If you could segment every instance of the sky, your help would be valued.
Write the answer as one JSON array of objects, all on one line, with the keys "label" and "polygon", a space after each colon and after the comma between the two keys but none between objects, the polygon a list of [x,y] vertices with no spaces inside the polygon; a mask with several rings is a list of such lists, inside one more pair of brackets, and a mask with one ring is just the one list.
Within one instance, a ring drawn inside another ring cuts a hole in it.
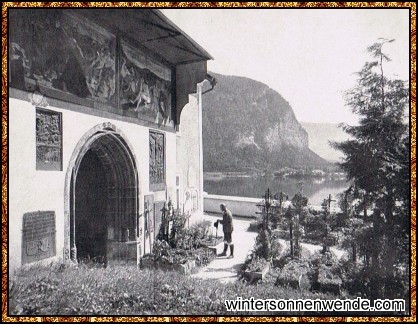
[{"label": "sky", "polygon": [[244,76],[264,83],[281,94],[291,105],[299,122],[347,123],[353,125],[357,123],[357,118],[344,103],[344,92],[354,86],[356,78],[354,73],[359,71],[365,62],[371,59],[367,52],[367,47],[378,41],[378,38],[396,39],[394,43],[384,45],[383,49],[392,60],[384,68],[388,75],[405,80],[409,80],[409,9],[388,9],[164,9],[160,11],[213,56],[214,60],[208,61],[208,71],[229,75]]}]

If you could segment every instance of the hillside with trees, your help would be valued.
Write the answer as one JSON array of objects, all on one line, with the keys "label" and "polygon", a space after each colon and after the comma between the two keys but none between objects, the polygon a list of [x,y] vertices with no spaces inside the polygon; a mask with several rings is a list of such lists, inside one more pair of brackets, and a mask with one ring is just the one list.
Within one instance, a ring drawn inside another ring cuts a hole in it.
[{"label": "hillside with trees", "polygon": [[264,84],[248,78],[210,73],[216,78],[217,83],[213,91],[203,95],[203,137],[204,171],[234,171],[265,170],[274,171],[284,167],[305,168],[316,168],[325,166],[329,163],[308,148],[308,134],[296,119],[290,104],[276,91]]}]

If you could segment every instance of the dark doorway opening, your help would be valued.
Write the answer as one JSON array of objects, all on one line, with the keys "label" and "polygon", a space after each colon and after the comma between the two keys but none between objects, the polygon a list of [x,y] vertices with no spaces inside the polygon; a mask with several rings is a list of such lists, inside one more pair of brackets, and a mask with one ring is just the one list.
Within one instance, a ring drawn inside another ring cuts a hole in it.
[{"label": "dark doorway opening", "polygon": [[91,137],[83,147],[76,161],[72,174],[70,189],[70,233],[71,259],[76,262],[92,261],[106,266],[110,264],[126,264],[130,263],[137,264],[139,255],[138,192],[137,170],[132,153],[125,141],[120,135],[110,132],[99,132]]},{"label": "dark doorway opening", "polygon": [[108,201],[107,195],[106,172],[100,160],[91,149],[85,155],[81,163],[78,171],[75,192],[76,203],[75,206],[75,212],[77,216],[75,220],[77,255],[79,261],[83,261],[87,260],[102,263],[106,263],[106,242],[107,224],[106,217]]}]

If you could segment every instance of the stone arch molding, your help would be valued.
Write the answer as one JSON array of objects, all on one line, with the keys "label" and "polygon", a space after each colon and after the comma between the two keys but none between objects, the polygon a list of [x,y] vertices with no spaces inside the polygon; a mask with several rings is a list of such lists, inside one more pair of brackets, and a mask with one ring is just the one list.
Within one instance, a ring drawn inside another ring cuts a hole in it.
[{"label": "stone arch molding", "polygon": [[[78,168],[84,156],[90,148],[94,148],[94,144],[101,136],[110,135],[116,141],[125,152],[129,159],[135,174],[135,182],[137,186],[137,201],[139,202],[140,196],[140,177],[137,168],[138,163],[132,146],[124,133],[112,123],[108,122],[103,122],[93,127],[83,135],[75,147],[69,161],[65,177],[64,200],[64,246],[63,257],[64,261],[71,261],[70,232],[70,217],[71,213],[70,196],[72,194],[71,189],[71,183],[73,176],[77,174]],[[137,213],[139,213],[140,204],[138,203]]]}]

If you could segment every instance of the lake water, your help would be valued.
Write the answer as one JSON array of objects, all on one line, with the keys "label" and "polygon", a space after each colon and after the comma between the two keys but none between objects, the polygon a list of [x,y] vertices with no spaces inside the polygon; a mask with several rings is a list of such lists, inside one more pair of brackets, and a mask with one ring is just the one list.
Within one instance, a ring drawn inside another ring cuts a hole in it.
[{"label": "lake water", "polygon": [[330,194],[334,196],[339,193],[347,189],[349,185],[345,180],[338,180],[327,178],[317,179],[309,178],[303,179],[287,178],[265,177],[227,177],[216,179],[204,179],[204,191],[210,194],[219,195],[261,198],[269,187],[272,194],[282,191],[287,194],[290,200],[299,190],[300,186],[299,182],[303,181],[302,189],[305,196],[307,196],[311,205],[320,205],[323,201]]}]

